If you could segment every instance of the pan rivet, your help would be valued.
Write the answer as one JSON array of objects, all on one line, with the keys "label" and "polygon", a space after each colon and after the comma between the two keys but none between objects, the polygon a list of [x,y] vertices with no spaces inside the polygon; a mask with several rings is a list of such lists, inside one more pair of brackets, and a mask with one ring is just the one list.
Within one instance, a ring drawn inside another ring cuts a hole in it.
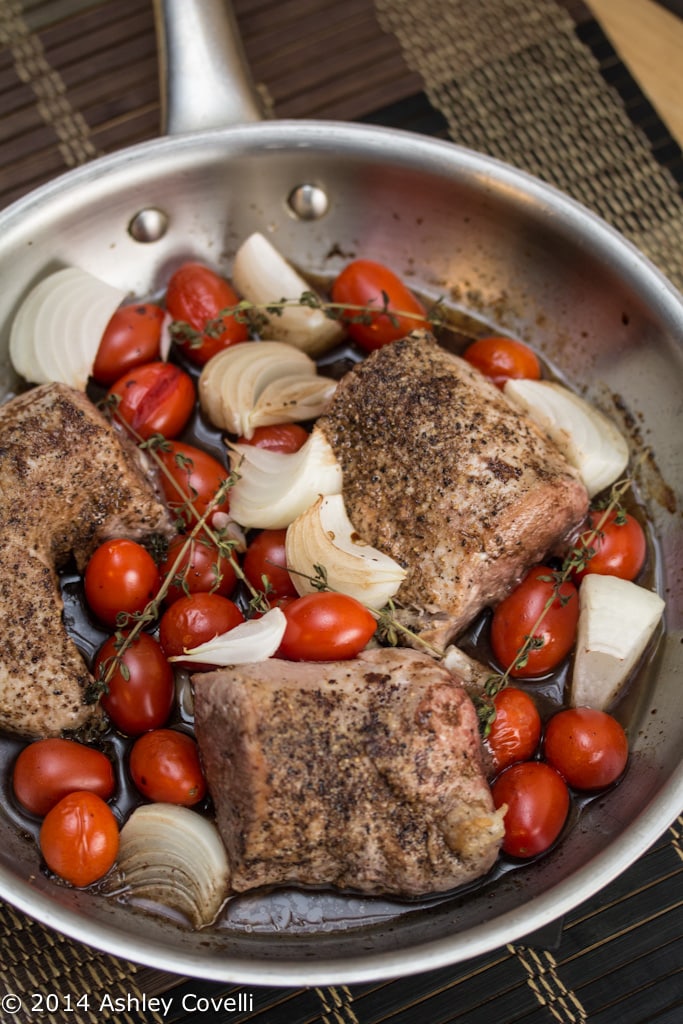
[{"label": "pan rivet", "polygon": [[310,184],[303,184],[292,190],[288,198],[288,205],[296,217],[302,220],[315,220],[324,216],[328,209],[329,203],[328,196],[321,187]]},{"label": "pan rivet", "polygon": [[155,242],[163,237],[168,227],[168,217],[162,210],[150,207],[139,211],[130,221],[128,227],[129,233],[134,240],[143,243]]}]

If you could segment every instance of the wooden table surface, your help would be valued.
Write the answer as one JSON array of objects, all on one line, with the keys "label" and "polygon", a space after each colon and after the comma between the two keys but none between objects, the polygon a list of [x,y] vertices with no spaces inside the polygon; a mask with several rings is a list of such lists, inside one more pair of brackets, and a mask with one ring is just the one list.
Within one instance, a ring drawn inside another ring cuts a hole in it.
[{"label": "wooden table surface", "polygon": [[683,2],[671,3],[670,10],[653,0],[587,0],[588,5],[612,42],[616,50],[655,107],[675,138],[683,146],[683,16]]}]

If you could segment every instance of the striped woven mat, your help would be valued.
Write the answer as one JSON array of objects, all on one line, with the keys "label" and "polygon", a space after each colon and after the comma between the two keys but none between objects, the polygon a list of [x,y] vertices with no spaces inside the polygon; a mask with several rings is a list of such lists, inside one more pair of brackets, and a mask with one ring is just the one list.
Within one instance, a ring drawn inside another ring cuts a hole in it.
[{"label": "striped woven mat", "polygon": [[[448,138],[526,169],[568,192],[630,237],[679,287],[683,285],[683,161],[680,150],[580,0],[286,0],[235,0],[234,6],[253,73],[275,116],[367,121]],[[102,954],[39,925],[7,906],[0,907],[0,1020],[61,1022],[252,1021],[262,1024],[409,1024],[414,1021],[519,1024],[614,1024],[680,1024],[683,1018],[681,881],[683,877],[682,822],[680,818],[630,870],[543,934],[455,966],[392,982],[299,989],[251,988],[182,979]],[[151,5],[140,0],[0,0],[0,207],[41,183],[95,156],[156,136],[159,129],[157,58]]]}]

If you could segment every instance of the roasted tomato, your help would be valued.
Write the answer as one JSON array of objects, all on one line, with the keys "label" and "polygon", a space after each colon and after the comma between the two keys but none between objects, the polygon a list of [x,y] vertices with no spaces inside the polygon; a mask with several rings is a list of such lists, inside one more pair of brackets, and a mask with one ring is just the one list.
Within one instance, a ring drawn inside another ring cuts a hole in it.
[{"label": "roasted tomato", "polygon": [[541,737],[542,726],[540,714],[531,696],[523,690],[508,686],[499,692],[494,698],[495,718],[491,725],[486,741],[491,751],[495,770],[497,774],[515,762],[530,760],[535,753]]},{"label": "roasted tomato", "polygon": [[286,529],[262,530],[250,543],[243,560],[243,571],[250,584],[257,590],[266,590],[268,599],[277,600],[281,598],[296,597],[298,593],[286,568],[286,556],[285,547]]},{"label": "roasted tomato", "polygon": [[156,361],[132,369],[117,380],[109,390],[108,397],[114,400],[113,413],[114,417],[127,424],[136,435],[144,439],[150,438],[153,434],[158,433],[169,439],[177,436],[184,428],[194,408],[196,395],[193,382],[189,374],[173,364]]},{"label": "roasted tomato", "polygon": [[[333,302],[350,307],[344,321],[351,338],[367,351],[372,351],[398,339],[417,329],[430,327],[426,317],[426,309],[420,300],[408,289],[394,272],[380,263],[365,259],[358,259],[348,264],[332,284],[331,295]],[[368,307],[382,311],[377,313],[368,312]],[[400,313],[413,314],[407,317]]]},{"label": "roasted tomato", "polygon": [[628,741],[623,728],[613,716],[601,710],[585,707],[578,707],[560,711],[551,718],[546,727],[544,742],[544,757],[563,777],[569,785],[578,790],[598,790],[613,784],[622,774],[628,761]]},{"label": "roasted tomato", "polygon": [[118,854],[119,844],[119,830],[117,821],[110,807],[97,794],[87,791],[75,791],[64,797],[46,815],[40,831],[40,850],[49,869],[76,887],[85,887],[103,877],[113,865]]},{"label": "roasted tomato", "polygon": [[[196,447],[177,441],[173,441],[156,451],[167,472],[160,473],[160,481],[168,505],[188,526],[193,526],[199,517],[203,515],[229,476],[229,470],[210,454]],[[226,490],[225,496],[215,506],[214,512],[228,513],[229,508],[229,495]]]},{"label": "roasted tomato", "polygon": [[286,605],[283,610],[287,621],[286,629],[279,651],[280,656],[294,661],[323,661],[353,658],[364,648],[373,635],[377,624],[373,616],[360,602],[346,595],[327,592],[321,592],[303,596]]},{"label": "roasted tomato", "polygon": [[[535,677],[544,675],[557,667],[569,653],[575,640],[579,611],[578,592],[572,582],[565,582],[556,588],[552,569],[543,565],[532,568],[518,586],[495,608],[491,625],[491,642],[495,656],[501,665],[515,677]],[[524,663],[516,664],[528,635],[534,639]]]},{"label": "roasted tomato", "polygon": [[131,750],[129,763],[130,773],[137,788],[148,800],[191,806],[201,801],[206,793],[206,783],[201,766],[198,746],[191,736],[173,729],[158,729],[147,733],[137,739]]},{"label": "roasted tomato", "polygon": [[299,450],[310,436],[304,428],[295,423],[284,423],[275,425],[256,427],[251,438],[240,437],[238,443],[251,445],[265,449],[286,454],[291,454]]},{"label": "roasted tomato", "polygon": [[502,847],[505,853],[516,858],[529,858],[544,852],[553,844],[560,834],[567,818],[570,804],[570,797],[566,783],[554,768],[543,762],[530,761],[511,765],[492,784],[492,795],[496,809],[507,805],[504,821],[505,835]]},{"label": "roasted tomato", "polygon": [[508,379],[541,379],[541,369],[539,361],[532,349],[520,341],[504,337],[493,336],[479,339],[471,344],[463,353],[463,358],[494,382],[501,390]]},{"label": "roasted tomato", "polygon": [[86,790],[93,792],[105,800],[112,796],[115,786],[115,780],[112,764],[102,752],[75,741],[61,738],[48,738],[32,742],[22,750],[18,756],[13,769],[12,782],[14,793],[20,804],[35,815],[44,816],[65,796],[75,791]]},{"label": "roasted tomato", "polygon": [[198,335],[179,342],[180,346],[189,359],[198,366],[202,366],[214,355],[228,346],[248,340],[248,327],[231,315],[220,316],[224,311],[237,305],[239,301],[238,295],[227,281],[210,268],[195,262],[189,262],[182,265],[171,277],[166,294],[166,307],[174,321],[186,324]]},{"label": "roasted tomato", "polygon": [[[165,654],[168,658],[181,656],[185,651],[201,645],[217,636],[227,632],[244,621],[244,617],[235,603],[217,594],[205,593],[196,593],[177,599],[163,614],[160,624],[160,643]],[[213,667],[187,663],[193,671],[198,671],[205,667]],[[184,662],[180,661],[175,663],[182,667]]]},{"label": "roasted tomato", "polygon": [[192,538],[179,534],[169,545],[167,555],[160,568],[164,576],[172,574],[171,581],[164,599],[168,605],[189,594],[198,593],[215,593],[228,598],[235,589],[237,578],[234,567],[229,560],[220,555],[213,543],[203,536]]},{"label": "roasted tomato", "polygon": [[98,651],[94,665],[95,675],[107,673],[106,691],[101,698],[101,704],[115,726],[128,735],[137,735],[165,724],[173,706],[175,691],[173,672],[157,641],[147,633],[141,633],[119,653],[116,637],[109,638]]},{"label": "roasted tomato", "polygon": [[118,615],[134,615],[142,611],[150,601],[155,599],[161,584],[159,571],[152,557],[145,548],[133,541],[125,539],[113,539],[105,542],[96,549],[87,564],[84,579],[85,594],[88,605],[98,618],[111,627],[117,626]]},{"label": "roasted tomato", "polygon": [[588,530],[583,533],[589,546],[594,553],[588,558],[585,568],[575,573],[574,578],[578,581],[590,573],[615,576],[632,581],[638,576],[644,564],[647,551],[647,545],[644,531],[638,520],[628,513],[619,510],[612,510],[594,538],[590,538],[590,532],[598,527],[605,514],[604,511],[596,510],[590,513]]},{"label": "roasted tomato", "polygon": [[120,307],[113,315],[104,331],[93,368],[92,376],[100,384],[107,386],[115,383],[124,373],[143,364],[159,360],[161,331],[165,315],[163,308],[151,303],[136,303]]}]

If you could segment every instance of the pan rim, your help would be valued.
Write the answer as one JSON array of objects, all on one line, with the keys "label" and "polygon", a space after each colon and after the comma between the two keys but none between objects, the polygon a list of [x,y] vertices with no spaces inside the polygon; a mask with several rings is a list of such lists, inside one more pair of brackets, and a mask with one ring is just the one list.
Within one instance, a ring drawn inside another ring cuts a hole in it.
[{"label": "pan rim", "polygon": [[517,189],[520,200],[530,199],[541,206],[550,206],[558,212],[565,211],[583,222],[580,229],[603,236],[604,241],[623,251],[624,265],[619,269],[627,269],[626,257],[631,257],[635,270],[645,270],[654,285],[677,306],[683,317],[683,295],[649,257],[623,234],[591,209],[558,188],[522,169],[456,143],[406,130],[382,126],[310,119],[303,121],[281,119],[198,131],[181,135],[157,137],[101,156],[66,171],[15,200],[0,211],[0,226],[39,210],[56,195],[122,169],[148,161],[151,156],[162,156],[170,152],[192,154],[193,150],[229,144],[243,156],[264,148],[274,152],[290,147],[294,136],[296,150],[316,148],[323,152],[334,152],[339,143],[357,143],[361,157],[373,149],[384,157],[395,142],[401,152],[392,153],[392,159],[400,164],[415,165],[426,170],[416,154],[430,155],[430,170],[453,168],[456,154],[458,174],[477,178],[483,188],[493,184]]}]

